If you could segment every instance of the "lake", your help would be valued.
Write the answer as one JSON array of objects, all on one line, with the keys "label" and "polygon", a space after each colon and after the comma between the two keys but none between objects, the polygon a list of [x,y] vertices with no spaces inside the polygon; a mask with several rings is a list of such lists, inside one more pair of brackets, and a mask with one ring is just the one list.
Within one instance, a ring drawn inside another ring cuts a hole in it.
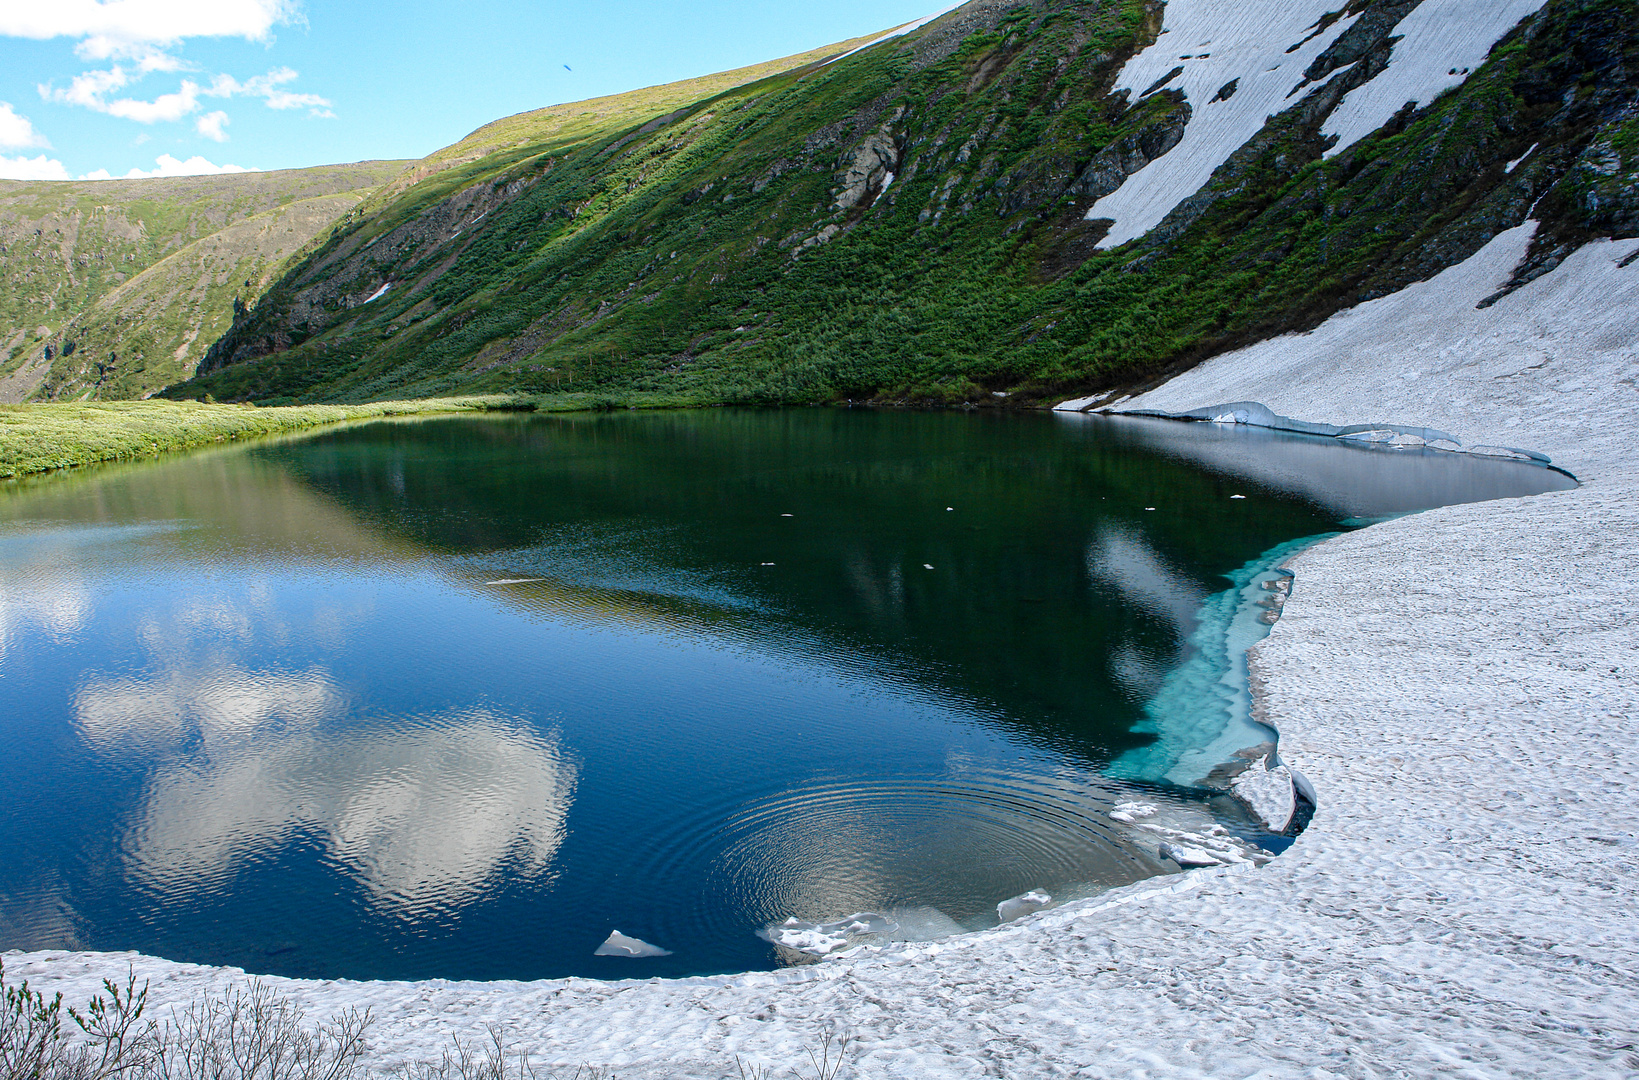
[{"label": "lake", "polygon": [[[1122,802],[1145,801],[1177,828],[1214,828],[1250,853],[1284,848],[1239,802],[1197,781],[1243,737],[1223,713],[1252,575],[1304,540],[1432,506],[1570,487],[1568,477],[1536,466],[1427,451],[1379,451],[1268,431],[1131,418],[880,411],[717,409],[670,413],[467,416],[388,421],[0,485],[0,948],[123,949],[286,976],[369,978],[648,977],[770,968],[807,959],[782,923],[826,940],[930,937],[997,924],[997,903],[1039,888],[1061,901],[1179,870],[1146,834],[1108,816]],[[639,958],[596,954],[615,929],[667,953]],[[850,930],[816,925],[870,912]]]}]

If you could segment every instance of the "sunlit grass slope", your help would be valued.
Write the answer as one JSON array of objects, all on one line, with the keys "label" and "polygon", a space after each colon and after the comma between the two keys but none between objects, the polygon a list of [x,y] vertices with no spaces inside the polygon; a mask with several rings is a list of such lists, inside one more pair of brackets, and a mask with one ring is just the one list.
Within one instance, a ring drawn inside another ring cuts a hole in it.
[{"label": "sunlit grass slope", "polygon": [[386,161],[279,171],[155,179],[83,182],[0,182],[0,402],[36,397],[136,397],[188,376],[207,347],[231,325],[234,298],[250,303],[278,274],[282,263],[378,186],[402,172],[408,161]]}]

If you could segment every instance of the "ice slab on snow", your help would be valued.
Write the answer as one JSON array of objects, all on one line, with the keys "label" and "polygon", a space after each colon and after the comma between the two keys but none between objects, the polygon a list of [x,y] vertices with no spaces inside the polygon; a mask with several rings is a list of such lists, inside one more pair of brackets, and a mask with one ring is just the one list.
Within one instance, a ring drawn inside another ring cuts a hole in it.
[{"label": "ice slab on snow", "polygon": [[[1117,79],[1114,91],[1129,90],[1132,101],[1178,65],[1185,70],[1163,88],[1182,90],[1194,111],[1178,146],[1128,178],[1122,187],[1091,206],[1086,219],[1112,218],[1114,223],[1099,247],[1114,247],[1143,235],[1208,181],[1215,169],[1262,128],[1267,119],[1300,99],[1286,97],[1303,79],[1303,72],[1358,16],[1344,16],[1322,33],[1310,37],[1320,18],[1342,6],[1338,0],[1243,0],[1231,5],[1218,0],[1167,0],[1162,32],[1157,41],[1127,62]],[[1237,92],[1223,100],[1213,100],[1220,88],[1238,78]],[[1309,38],[1292,53],[1286,47]]]},{"label": "ice slab on snow", "polygon": [[997,906],[997,918],[1002,923],[1011,922],[1042,909],[1052,902],[1052,896],[1044,890],[1036,889],[1001,902]]},{"label": "ice slab on snow", "polygon": [[1295,788],[1289,768],[1284,765],[1271,765],[1267,755],[1260,758],[1231,781],[1231,792],[1252,810],[1272,832],[1282,832],[1289,826],[1296,811]]},{"label": "ice slab on snow", "polygon": [[[1172,861],[1185,868],[1212,866],[1253,866],[1262,864],[1272,857],[1268,852],[1232,834],[1203,810],[1195,807],[1175,806],[1163,809],[1147,804],[1123,804],[1108,814],[1112,819],[1126,825],[1134,841],[1155,841],[1155,852],[1160,859]],[[1141,812],[1135,822],[1131,811],[1124,811],[1123,807],[1137,807]]]},{"label": "ice slab on snow", "polygon": [[594,955],[636,958],[670,956],[672,952],[636,938],[625,935],[617,930],[612,930],[608,938],[595,950]]},{"label": "ice slab on snow", "polygon": [[1450,87],[1459,85],[1484,62],[1494,44],[1523,19],[1540,9],[1547,0],[1424,0],[1397,25],[1392,33],[1401,39],[1395,43],[1388,68],[1372,80],[1350,92],[1323,125],[1323,133],[1338,136],[1338,142],[1325,153],[1330,158],[1379,128],[1408,102],[1424,106]]}]

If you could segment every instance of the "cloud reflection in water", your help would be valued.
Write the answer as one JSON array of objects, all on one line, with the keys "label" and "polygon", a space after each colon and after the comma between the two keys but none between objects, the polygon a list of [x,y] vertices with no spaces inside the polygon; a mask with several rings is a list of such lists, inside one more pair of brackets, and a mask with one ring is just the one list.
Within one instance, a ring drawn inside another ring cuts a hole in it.
[{"label": "cloud reflection in water", "polygon": [[236,871],[303,837],[317,838],[329,859],[361,886],[382,914],[409,920],[450,916],[507,878],[537,881],[550,872],[575,792],[578,770],[553,733],[543,735],[520,721],[483,708],[392,720],[392,724],[347,725],[347,697],[326,671],[258,671],[228,663],[199,670],[176,669],[151,677],[94,677],[83,683],[74,705],[81,738],[103,753],[137,753],[155,761],[122,849],[131,879],[165,899],[212,893],[229,885]]}]

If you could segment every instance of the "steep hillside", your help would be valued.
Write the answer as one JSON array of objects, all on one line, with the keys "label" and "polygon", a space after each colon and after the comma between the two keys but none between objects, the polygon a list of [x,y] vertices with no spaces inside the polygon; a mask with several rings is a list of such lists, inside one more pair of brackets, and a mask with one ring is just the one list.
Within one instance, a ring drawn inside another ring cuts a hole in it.
[{"label": "steep hillside", "polygon": [[805,64],[639,121],[632,109],[588,111],[585,121],[470,140],[442,172],[383,192],[308,253],[210,350],[196,379],[170,394],[256,400],[358,400],[490,390],[644,392],[695,401],[893,400],[995,403],[1136,386],[1232,346],[1316,324],[1342,307],[1434,275],[1533,213],[1545,223],[1517,282],[1549,269],[1589,236],[1639,233],[1639,0],[1241,0],[1228,15],[1221,0],[975,0],[949,15],[831,62]]},{"label": "steep hillside", "polygon": [[403,171],[406,162],[368,162],[352,165],[286,171],[145,180],[61,183],[0,181],[0,401],[18,401],[29,395],[132,397],[188,376],[207,346],[231,324],[233,298],[251,299],[272,278],[278,265],[382,183]]}]

